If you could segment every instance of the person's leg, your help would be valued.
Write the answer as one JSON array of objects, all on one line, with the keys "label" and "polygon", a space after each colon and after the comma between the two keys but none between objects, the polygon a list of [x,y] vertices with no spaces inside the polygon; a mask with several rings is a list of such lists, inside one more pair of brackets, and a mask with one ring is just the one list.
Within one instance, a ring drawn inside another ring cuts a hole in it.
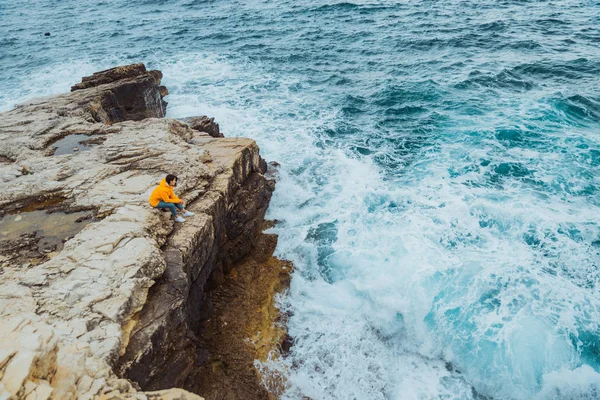
[{"label": "person's leg", "polygon": [[185,217],[189,217],[194,215],[196,214],[185,209],[183,205],[179,204],[175,205],[179,208],[181,214]]},{"label": "person's leg", "polygon": [[170,210],[170,211],[174,218],[175,217],[177,216],[177,212],[176,205],[173,203],[168,203],[161,201],[157,204],[156,208],[166,208]]},{"label": "person's leg", "polygon": [[176,207],[180,210],[180,214],[181,214],[186,217],[192,216],[196,214],[185,209],[184,205],[180,204],[176,204]]}]

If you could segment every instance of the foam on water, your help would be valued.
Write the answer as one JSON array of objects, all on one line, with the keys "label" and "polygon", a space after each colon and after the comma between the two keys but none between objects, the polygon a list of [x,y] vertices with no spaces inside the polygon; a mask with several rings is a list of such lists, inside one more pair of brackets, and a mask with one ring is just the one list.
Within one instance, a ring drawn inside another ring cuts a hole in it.
[{"label": "foam on water", "polygon": [[[279,185],[270,209],[270,217],[283,221],[275,230],[281,237],[278,254],[293,260],[298,268],[286,306],[294,312],[289,329],[297,344],[285,368],[291,372],[289,398],[302,394],[315,398],[472,398],[473,392],[463,375],[481,391],[508,398],[530,398],[538,393],[545,375],[565,365],[579,366],[580,357],[567,332],[579,332],[577,318],[594,321],[599,301],[579,290],[580,299],[573,296],[577,289],[571,281],[533,267],[541,262],[522,238],[523,232],[557,232],[557,220],[579,224],[593,221],[594,211],[559,203],[543,204],[536,193],[517,187],[498,192],[496,187],[465,185],[467,178],[484,180],[487,170],[452,176],[447,167],[460,168],[450,160],[489,157],[493,152],[450,143],[428,158],[423,158],[401,185],[389,185],[369,158],[356,159],[339,150],[318,148],[309,132],[335,125],[336,114],[320,119],[311,114],[304,120],[284,116],[287,111],[311,107],[310,99],[284,89],[257,100],[251,96],[273,78],[252,70],[252,64],[236,67],[202,57],[202,67],[187,59],[165,68],[172,76],[189,77],[188,68],[195,71],[195,78],[186,84],[203,86],[202,95],[171,96],[172,114],[183,116],[201,113],[222,114],[222,129],[236,136],[248,132],[259,141],[267,158],[283,162]],[[537,158],[541,155],[532,150],[511,152],[514,160]],[[563,253],[580,256],[578,243],[565,239]],[[452,362],[462,374],[447,369],[442,359]],[[571,312],[571,302],[586,306],[578,313]],[[284,145],[271,134],[286,131]],[[589,226],[588,236],[598,235],[597,226]],[[225,89],[220,81],[224,77],[230,82]],[[556,157],[548,155],[550,164],[556,162]]]},{"label": "foam on water", "polygon": [[[289,356],[260,366],[266,371],[281,370],[289,376],[285,398],[346,399],[590,399],[600,397],[600,276],[599,179],[600,174],[599,99],[591,88],[598,87],[600,60],[591,43],[598,34],[587,14],[599,15],[596,7],[560,1],[568,21],[557,23],[544,2],[528,4],[526,15],[518,2],[468,4],[451,0],[416,8],[411,4],[357,2],[333,4],[282,1],[276,5],[242,1],[233,6],[216,2],[203,2],[202,18],[191,1],[175,5],[173,15],[148,1],[142,7],[145,17],[170,34],[154,44],[165,52],[141,50],[120,56],[73,57],[72,62],[30,69],[29,81],[9,79],[9,91],[0,95],[0,110],[31,96],[63,91],[83,74],[142,57],[150,68],[162,69],[170,93],[168,117],[182,117],[206,114],[216,117],[225,135],[256,138],[264,158],[282,163],[268,217],[281,222],[272,230],[280,236],[276,255],[292,260],[296,267],[289,294],[281,299],[282,308],[290,312],[289,331],[295,341]],[[131,35],[142,35],[147,20],[131,23]],[[192,31],[195,41],[179,43]],[[566,36],[577,39],[577,45],[564,42]],[[232,18],[225,30],[220,19]],[[333,22],[323,26],[316,16]],[[297,33],[286,28],[296,22]],[[197,41],[206,48],[197,52]],[[517,32],[527,30],[527,39]]]},{"label": "foam on water", "polygon": [[[396,399],[475,398],[478,391],[499,398],[593,398],[598,377],[595,351],[600,302],[596,295],[598,252],[589,245],[600,236],[595,217],[598,210],[588,206],[587,196],[555,197],[551,186],[564,174],[571,186],[582,188],[591,181],[573,176],[572,163],[561,159],[573,153],[514,148],[502,144],[506,133],[483,139],[482,147],[473,146],[458,132],[449,143],[440,143],[436,152],[421,157],[404,176],[390,182],[368,156],[359,159],[339,149],[319,147],[311,133],[336,126],[341,114],[309,114],[299,119],[297,109],[314,110],[314,99],[288,90],[295,82],[277,82],[278,90],[259,93],[275,79],[252,65],[234,66],[202,57],[198,68],[188,59],[166,68],[173,76],[188,77],[187,67],[196,74],[186,85],[204,87],[194,103],[193,90],[183,97],[171,96],[172,114],[183,116],[205,113],[220,115],[223,130],[237,136],[248,133],[260,143],[266,157],[283,162],[280,180],[268,215],[282,222],[273,230],[281,236],[277,254],[291,259],[298,267],[289,296],[282,305],[293,312],[289,328],[296,342],[290,358],[270,365],[290,372],[288,399],[302,394],[314,398],[392,398]],[[560,382],[558,371],[586,371],[580,382]],[[537,171],[533,180],[518,166],[526,164]],[[581,138],[575,130],[570,135]]]},{"label": "foam on water", "polygon": [[[540,163],[541,181],[551,185],[560,155],[509,148],[500,152],[496,168],[492,163],[473,171],[472,162],[494,159],[494,142],[481,149],[456,142],[443,144],[438,151],[412,165],[411,172],[391,183],[369,157],[357,158],[340,149],[317,146],[312,132],[334,127],[341,114],[316,107],[317,100],[292,90],[298,82],[278,80],[251,64],[233,65],[222,57],[205,54],[189,54],[159,66],[171,91],[169,117],[182,117],[201,114],[215,115],[227,136],[250,136],[257,140],[266,158],[282,162],[280,180],[268,216],[282,222],[273,230],[281,236],[277,255],[293,260],[297,268],[290,292],[282,305],[293,312],[289,329],[296,342],[289,359],[274,362],[269,368],[283,368],[290,373],[287,399],[303,394],[312,398],[427,399],[474,399],[478,391],[499,398],[593,398],[600,379],[596,356],[582,360],[582,353],[597,340],[600,303],[595,294],[597,253],[590,253],[589,242],[599,238],[598,226],[592,222],[598,210],[586,207],[585,199],[560,200],[541,190],[514,181],[498,192],[499,181],[490,183],[490,175],[507,175],[497,165],[529,159]],[[60,88],[66,82],[46,70],[35,76],[48,87]],[[587,237],[580,241],[572,235]],[[576,379],[564,378],[572,373]]]},{"label": "foam on water", "polygon": [[84,61],[70,62],[53,64],[49,67],[30,70],[26,70],[22,75],[15,75],[4,89],[0,95],[0,112],[11,110],[16,105],[30,100],[35,97],[49,96],[67,92],[69,92],[72,85],[80,80],[80,78],[74,78],[90,75],[94,72],[98,71],[97,67],[100,65]]},{"label": "foam on water", "polygon": [[[382,237],[378,230],[392,227],[393,219],[377,221],[374,207],[383,205],[390,194],[376,167],[368,158],[359,160],[349,156],[342,150],[317,147],[312,132],[334,127],[340,113],[326,113],[328,107],[316,107],[316,100],[294,90],[297,81],[276,82],[278,90],[267,92],[264,88],[272,85],[276,78],[250,64],[234,66],[204,54],[184,57],[176,63],[161,66],[170,87],[180,88],[185,95],[170,95],[170,115],[180,117],[207,113],[218,117],[223,131],[230,136],[250,136],[257,140],[265,157],[282,163],[278,185],[267,216],[282,221],[274,231],[281,235],[277,255],[293,260],[297,267],[288,304],[294,313],[289,330],[296,342],[289,365],[282,367],[292,371],[288,398],[294,398],[301,393],[312,398],[437,398],[438,394],[471,393],[472,389],[457,373],[448,371],[445,362],[424,357],[395,338],[406,333],[406,321],[399,310],[415,303],[396,292],[403,269],[378,264],[379,258],[385,258],[388,263],[405,252],[397,248],[400,244],[394,236]],[[370,291],[384,289],[387,296],[379,300],[371,298]],[[407,312],[408,323],[419,319]],[[364,271],[369,279],[362,279],[360,271]],[[388,254],[372,253],[376,248]]]}]

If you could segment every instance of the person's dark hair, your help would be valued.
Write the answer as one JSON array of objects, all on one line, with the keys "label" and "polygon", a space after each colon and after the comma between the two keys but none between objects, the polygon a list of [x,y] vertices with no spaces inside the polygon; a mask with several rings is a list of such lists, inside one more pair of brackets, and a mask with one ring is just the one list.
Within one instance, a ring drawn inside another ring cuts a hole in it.
[{"label": "person's dark hair", "polygon": [[166,183],[169,184],[170,184],[171,181],[176,180],[176,181],[178,180],[177,176],[176,176],[172,174],[168,174],[166,177]]}]

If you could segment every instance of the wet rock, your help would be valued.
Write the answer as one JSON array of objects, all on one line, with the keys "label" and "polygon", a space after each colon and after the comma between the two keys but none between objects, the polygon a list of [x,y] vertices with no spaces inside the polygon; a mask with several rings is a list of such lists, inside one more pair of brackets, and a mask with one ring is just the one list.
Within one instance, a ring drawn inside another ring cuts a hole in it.
[{"label": "wet rock", "polygon": [[259,168],[261,172],[261,173],[265,174],[266,173],[268,169],[268,165],[266,161],[261,157],[260,161],[259,162]]},{"label": "wet rock", "polygon": [[[203,331],[201,337],[202,341],[208,344],[207,358],[196,372],[197,379],[190,379],[187,388],[201,394],[208,400],[216,400],[224,398],[241,399],[267,399],[278,398],[284,389],[285,379],[274,371],[262,370],[263,376],[259,377],[254,365],[256,360],[264,362],[274,355],[283,345],[286,336],[282,327],[286,324],[281,319],[281,314],[273,302],[272,296],[288,287],[292,268],[289,263],[271,257],[277,241],[276,235],[259,235],[254,250],[242,260],[227,274],[222,277],[222,283],[207,294],[214,309],[213,315],[202,322]],[[263,385],[263,379],[268,382],[268,388]],[[200,379],[209,375],[212,379]]]},{"label": "wet rock", "polygon": [[43,35],[46,36],[51,36],[50,32],[47,32]]},{"label": "wet rock", "polygon": [[94,139],[90,139],[90,136],[85,135],[81,134],[73,134],[65,137],[59,140],[52,145],[53,150],[51,154],[56,156],[60,155],[71,154],[78,151],[87,151],[95,144]]},{"label": "wet rock", "polygon": [[292,337],[286,334],[285,334],[284,338],[281,343],[281,353],[284,357],[285,356],[289,354],[294,344],[294,341]]},{"label": "wet rock", "polygon": [[169,93],[168,89],[164,86],[159,86],[159,90],[161,97],[167,96]]}]

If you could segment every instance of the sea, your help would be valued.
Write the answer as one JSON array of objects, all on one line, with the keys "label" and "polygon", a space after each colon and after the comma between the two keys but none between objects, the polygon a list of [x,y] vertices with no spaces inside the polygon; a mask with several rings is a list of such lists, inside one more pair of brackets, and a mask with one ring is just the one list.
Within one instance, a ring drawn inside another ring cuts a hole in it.
[{"label": "sea", "polygon": [[600,399],[600,2],[596,0],[153,0],[0,0],[0,112],[30,98],[65,92],[83,76],[112,66],[141,62],[163,72],[168,94],[168,117],[214,116],[227,137],[248,137],[257,141],[265,160],[279,162],[277,187],[266,217],[279,221],[270,232],[280,235],[276,255],[295,264],[290,290],[278,299],[294,343],[288,355],[257,364],[266,376],[279,371],[287,377],[282,399],[344,400],[465,399]]}]

